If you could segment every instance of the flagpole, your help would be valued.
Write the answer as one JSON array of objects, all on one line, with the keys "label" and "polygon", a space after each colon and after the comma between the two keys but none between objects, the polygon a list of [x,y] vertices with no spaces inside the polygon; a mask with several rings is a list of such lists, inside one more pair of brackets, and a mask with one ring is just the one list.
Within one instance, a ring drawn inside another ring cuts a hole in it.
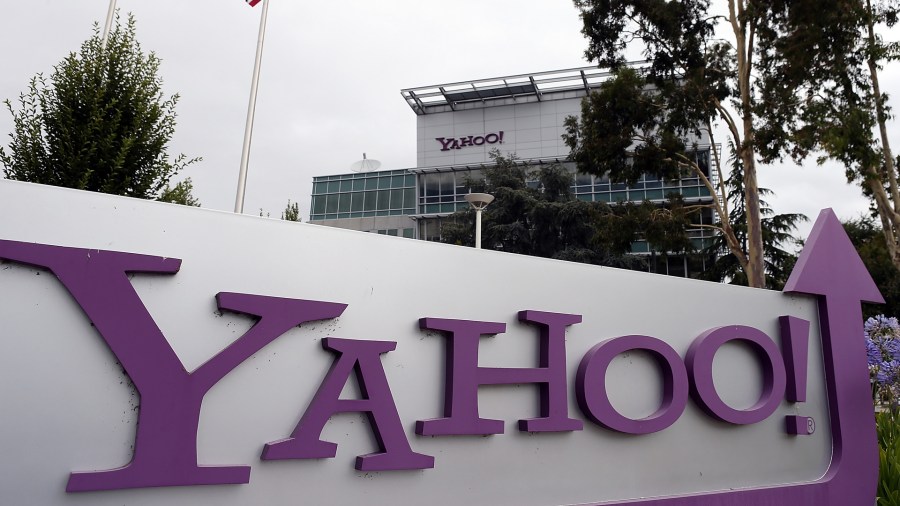
[{"label": "flagpole", "polygon": [[241,161],[234,212],[237,213],[243,213],[245,191],[253,126],[254,120],[259,79],[261,62],[264,40],[269,0],[263,0],[263,4],[252,80],[250,97],[242,151]]},{"label": "flagpole", "polygon": [[110,31],[114,16],[116,7],[116,0],[110,0],[109,8],[105,24],[101,42],[101,47],[105,50],[107,44],[108,36]]}]

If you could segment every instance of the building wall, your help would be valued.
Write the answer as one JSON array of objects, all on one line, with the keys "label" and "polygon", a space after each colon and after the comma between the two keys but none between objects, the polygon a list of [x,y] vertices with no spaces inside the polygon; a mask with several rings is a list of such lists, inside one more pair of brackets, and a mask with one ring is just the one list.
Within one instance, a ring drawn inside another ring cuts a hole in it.
[{"label": "building wall", "polygon": [[[435,241],[440,240],[442,219],[457,211],[469,209],[465,197],[470,192],[469,181],[483,178],[481,169],[471,169],[464,166],[435,169],[418,169],[342,174],[314,178],[310,223]],[[686,202],[693,203],[711,200],[708,190],[697,177],[688,177],[677,180],[667,180],[645,175],[633,184],[612,183],[609,178],[577,173],[573,162],[561,162],[574,176],[572,192],[578,200],[609,203],[652,201],[662,205],[670,193],[680,194]],[[708,228],[689,231],[698,249],[705,247],[713,234]],[[697,161],[709,176],[710,154],[706,149],[697,152]],[[650,253],[646,243],[638,240],[633,246],[633,253]],[[703,224],[712,224],[715,220],[711,215],[703,219]],[[536,178],[530,184],[537,184]]]},{"label": "building wall", "polygon": [[[476,164],[488,162],[490,150],[497,148],[504,154],[515,153],[520,159],[539,158],[563,158],[570,152],[561,137],[564,132],[563,124],[566,117],[580,114],[580,105],[584,92],[573,91],[562,94],[565,98],[501,106],[432,113],[417,116],[417,167]],[[502,141],[489,142],[485,138],[490,135],[500,136],[502,131]],[[483,140],[481,145],[477,145],[479,137]],[[452,148],[454,139],[458,148]],[[468,146],[469,135],[473,144]]]},{"label": "building wall", "polygon": [[410,238],[415,238],[417,223],[408,216],[377,216],[375,217],[347,218],[342,219],[322,220],[311,221],[310,223],[314,224],[387,235]]}]

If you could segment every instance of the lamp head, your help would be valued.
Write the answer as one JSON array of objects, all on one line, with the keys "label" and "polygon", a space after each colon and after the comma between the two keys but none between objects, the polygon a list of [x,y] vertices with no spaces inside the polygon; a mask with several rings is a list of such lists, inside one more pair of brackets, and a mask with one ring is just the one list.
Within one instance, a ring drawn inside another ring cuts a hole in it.
[{"label": "lamp head", "polygon": [[484,193],[471,193],[464,196],[465,200],[475,209],[479,211],[483,210],[485,208],[494,200],[494,196]]}]

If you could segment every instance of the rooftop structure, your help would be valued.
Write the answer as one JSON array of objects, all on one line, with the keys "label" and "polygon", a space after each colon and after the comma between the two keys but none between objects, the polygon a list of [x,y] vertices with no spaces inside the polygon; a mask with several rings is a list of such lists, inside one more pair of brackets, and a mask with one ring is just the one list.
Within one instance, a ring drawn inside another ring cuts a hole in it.
[{"label": "rooftop structure", "polygon": [[[583,97],[612,75],[609,71],[593,67],[579,68],[518,75],[404,89],[400,93],[415,113],[421,115],[486,107],[491,107]],[[640,67],[645,62],[633,62],[631,66]]]}]

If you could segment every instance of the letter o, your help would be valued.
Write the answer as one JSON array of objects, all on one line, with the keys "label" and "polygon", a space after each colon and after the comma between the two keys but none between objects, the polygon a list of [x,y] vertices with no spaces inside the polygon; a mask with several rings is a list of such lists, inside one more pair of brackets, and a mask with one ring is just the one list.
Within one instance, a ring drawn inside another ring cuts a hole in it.
[{"label": "letter o", "polygon": [[[685,361],[691,380],[691,395],[704,411],[716,419],[733,424],[743,425],[756,423],[766,419],[778,408],[785,393],[786,381],[786,373],[783,359],[777,346],[771,338],[760,330],[746,326],[727,326],[711,329],[697,337],[688,350]],[[763,365],[763,391],[758,401],[752,406],[745,410],[734,409],[726,404],[717,393],[713,378],[713,361],[716,353],[724,343],[737,340],[748,343]]]},{"label": "letter o", "polygon": [[481,136],[478,136],[473,139],[473,144],[477,146],[483,145],[485,142],[485,137]]},{"label": "letter o", "polygon": [[[578,368],[576,383],[576,394],[579,405],[583,413],[594,422],[615,431],[631,434],[647,434],[660,431],[670,426],[679,418],[686,408],[689,386],[685,365],[676,351],[666,343],[656,338],[640,335],[629,335],[606,340],[592,347],[584,356]],[[609,399],[606,387],[606,373],[611,362],[617,355],[632,350],[649,351],[663,372],[663,400],[658,410],[649,416],[641,419],[631,419],[620,414],[612,405]]]},{"label": "letter o", "polygon": [[485,136],[484,139],[488,144],[494,144],[498,142],[499,140],[499,135],[495,133],[490,133]]}]

